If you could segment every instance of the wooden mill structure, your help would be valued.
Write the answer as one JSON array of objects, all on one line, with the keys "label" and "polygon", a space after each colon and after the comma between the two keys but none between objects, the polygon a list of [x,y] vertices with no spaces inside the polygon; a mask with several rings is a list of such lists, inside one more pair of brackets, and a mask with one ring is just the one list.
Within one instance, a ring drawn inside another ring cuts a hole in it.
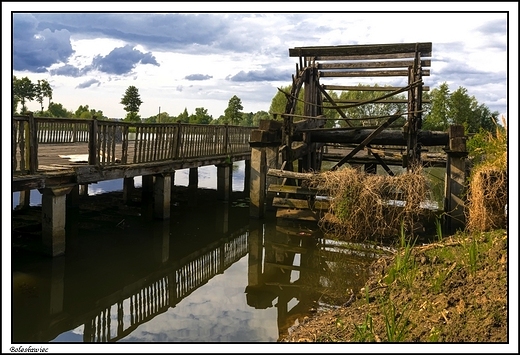
[{"label": "wooden mill structure", "polygon": [[[281,115],[282,120],[270,120],[262,121],[258,130],[253,131],[251,136],[252,160],[251,217],[262,217],[266,198],[270,198],[268,204],[279,207],[306,209],[305,197],[317,193],[301,186],[306,173],[320,171],[322,161],[331,156],[324,148],[340,144],[344,148],[336,156],[336,164],[330,169],[335,170],[347,163],[354,165],[363,164],[366,172],[374,172],[379,165],[389,174],[394,175],[388,165],[397,164],[410,170],[422,165],[446,166],[446,157],[434,162],[428,161],[421,154],[426,146],[444,146],[449,153],[450,135],[446,132],[421,131],[423,108],[423,93],[430,88],[424,85],[423,78],[430,75],[432,42],[421,43],[411,43],[299,47],[289,49],[289,56],[298,58],[290,92],[285,94],[287,98],[285,112],[273,115]],[[345,109],[367,105],[387,105],[396,103],[406,107],[406,111],[398,110],[386,116],[349,117]],[[372,91],[376,98],[369,100],[336,100],[330,95],[330,91]],[[375,81],[385,77],[404,77],[402,86],[373,86],[357,85],[360,79]],[[343,127],[326,128],[326,110],[336,110],[340,117],[333,119],[345,122]],[[386,158],[386,149],[399,149],[401,156],[397,161]],[[350,81],[345,85],[321,84],[331,79]],[[303,116],[296,111],[303,89]],[[276,198],[272,195],[285,194],[285,199]],[[456,136],[463,136],[463,131],[454,130]],[[288,194],[304,199],[287,199]],[[377,124],[365,126],[368,122]],[[276,183],[283,178],[282,184]],[[465,147],[458,147],[465,151]]]}]

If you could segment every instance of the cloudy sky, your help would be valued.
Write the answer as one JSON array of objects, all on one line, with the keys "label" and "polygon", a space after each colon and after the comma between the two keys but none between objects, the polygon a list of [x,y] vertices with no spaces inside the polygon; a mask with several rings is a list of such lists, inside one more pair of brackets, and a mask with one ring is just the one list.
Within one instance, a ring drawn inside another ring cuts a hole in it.
[{"label": "cloudy sky", "polygon": [[[28,76],[33,82],[45,78],[53,87],[53,101],[74,112],[81,104],[100,110],[108,117],[124,117],[126,113],[120,101],[129,85],[137,86],[143,103],[139,112],[143,118],[155,115],[160,111],[176,116],[186,108],[191,115],[197,107],[204,107],[215,119],[223,114],[231,96],[236,95],[241,99],[245,112],[267,111],[278,87],[289,85],[298,59],[289,57],[289,48],[301,46],[426,42],[433,42],[431,76],[424,78],[425,85],[435,88],[446,81],[452,91],[461,86],[492,110],[507,115],[508,65],[508,45],[517,44],[518,22],[517,11],[508,15],[506,11],[517,10],[519,4],[473,3],[472,10],[486,11],[478,13],[454,13],[469,7],[447,4],[442,10],[451,12],[379,13],[370,12],[302,13],[272,12],[291,10],[299,7],[289,3],[266,4],[236,4],[150,3],[126,4],[124,9],[113,3],[96,3],[95,14],[92,4],[79,2],[56,6],[34,3],[30,6],[2,3],[3,27],[12,22],[12,74],[21,77]],[[361,5],[332,3],[319,7],[361,11],[380,10],[410,10],[424,11],[424,4]],[[388,79],[378,84],[402,85],[398,79]],[[28,104],[29,109],[37,110],[40,105],[35,101]],[[358,83],[375,84],[359,78]],[[12,11],[12,19],[4,9]],[[35,12],[16,13],[28,9]],[[58,13],[51,10],[72,11]],[[226,10],[239,12],[213,12]],[[122,10],[134,12],[115,13]]]}]

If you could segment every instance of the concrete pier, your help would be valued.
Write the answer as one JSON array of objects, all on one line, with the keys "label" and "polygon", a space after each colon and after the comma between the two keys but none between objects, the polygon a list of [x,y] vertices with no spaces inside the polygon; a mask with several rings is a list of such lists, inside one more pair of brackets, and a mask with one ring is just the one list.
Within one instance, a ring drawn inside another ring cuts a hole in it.
[{"label": "concrete pier", "polygon": [[74,186],[64,186],[66,187],[46,188],[38,190],[42,193],[42,240],[45,253],[54,256],[64,255],[65,251],[65,235],[66,207],[66,195],[71,191]]}]

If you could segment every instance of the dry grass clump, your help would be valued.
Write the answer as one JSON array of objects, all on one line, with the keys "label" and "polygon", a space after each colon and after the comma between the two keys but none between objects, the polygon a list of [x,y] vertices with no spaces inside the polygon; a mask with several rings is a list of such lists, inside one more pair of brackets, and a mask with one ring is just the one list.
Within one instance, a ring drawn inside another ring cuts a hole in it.
[{"label": "dry grass clump", "polygon": [[396,236],[402,222],[407,230],[412,231],[414,224],[418,219],[422,211],[420,204],[425,201],[428,193],[427,179],[421,170],[394,176],[368,174],[352,168],[344,168],[336,171],[330,171],[318,174],[310,181],[310,186],[326,193],[330,198],[330,204],[329,213],[324,215],[319,222],[322,229],[344,239],[366,239],[375,236],[379,237]]},{"label": "dry grass clump", "polygon": [[489,231],[495,229],[506,228],[506,221],[505,208],[508,196],[507,191],[507,172],[499,169],[493,166],[488,166],[484,165],[477,168],[473,171],[469,187],[470,191],[468,198],[468,208],[467,229],[470,231]]},{"label": "dry grass clump", "polygon": [[507,163],[507,126],[504,118],[502,116],[503,127],[497,127],[496,133],[482,132],[473,139],[476,143],[472,143],[476,146],[472,151],[473,158],[478,160],[472,171],[469,182],[467,228],[470,231],[487,231],[498,228],[505,228],[507,223],[505,212],[506,205],[508,201],[508,197],[507,190],[508,186]]}]

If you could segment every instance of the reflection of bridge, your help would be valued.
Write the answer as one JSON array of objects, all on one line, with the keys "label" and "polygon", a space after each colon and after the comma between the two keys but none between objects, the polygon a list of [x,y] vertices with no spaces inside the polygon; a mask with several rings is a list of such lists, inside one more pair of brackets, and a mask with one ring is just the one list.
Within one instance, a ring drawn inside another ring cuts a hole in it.
[{"label": "reflection of bridge", "polygon": [[30,202],[30,190],[38,189],[42,194],[42,228],[43,244],[47,253],[53,256],[65,254],[65,235],[64,226],[66,206],[77,204],[79,194],[89,191],[85,188],[88,184],[106,180],[124,179],[125,196],[130,195],[134,187],[133,177],[142,176],[143,196],[153,196],[152,208],[155,218],[169,219],[174,170],[190,168],[190,186],[196,186],[198,180],[197,167],[211,165],[217,165],[217,188],[219,199],[228,201],[232,188],[232,162],[246,160],[246,180],[248,179],[250,154],[249,140],[251,128],[225,125],[153,124],[135,123],[90,119],[43,118],[30,116],[12,117],[12,191],[20,191],[20,208],[28,207]]},{"label": "reflection of bridge", "polygon": [[236,236],[221,240],[187,257],[171,266],[144,279],[140,280],[103,300],[107,306],[85,322],[84,334],[83,338],[84,342],[108,342],[117,341],[124,338],[134,331],[138,326],[149,321],[159,314],[166,312],[170,307],[174,307],[181,300],[206,283],[212,278],[221,273],[247,253],[247,230]]},{"label": "reflection of bridge", "polygon": [[[14,327],[13,340],[25,342],[48,342],[65,332],[84,326],[83,335],[83,342],[113,342],[124,338],[134,331],[138,326],[149,321],[158,315],[177,305],[181,300],[206,283],[215,276],[222,273],[231,265],[247,254],[248,232],[246,228],[242,228],[179,259],[171,261],[169,253],[169,228],[157,228],[154,233],[153,248],[144,248],[143,260],[149,260],[143,263],[135,270],[144,270],[136,280],[119,282],[115,276],[110,282],[110,289],[103,287],[105,280],[97,285],[98,290],[90,290],[92,280],[98,280],[104,276],[93,271],[82,280],[69,280],[66,276],[66,270],[63,258],[53,259],[50,285],[41,286],[48,289],[48,298],[42,295],[43,300],[48,300],[47,314],[39,308],[35,309],[14,305],[13,323]],[[14,281],[24,276],[15,274]],[[105,271],[110,268],[106,265],[101,267]],[[103,265],[111,261],[107,260]]]}]

